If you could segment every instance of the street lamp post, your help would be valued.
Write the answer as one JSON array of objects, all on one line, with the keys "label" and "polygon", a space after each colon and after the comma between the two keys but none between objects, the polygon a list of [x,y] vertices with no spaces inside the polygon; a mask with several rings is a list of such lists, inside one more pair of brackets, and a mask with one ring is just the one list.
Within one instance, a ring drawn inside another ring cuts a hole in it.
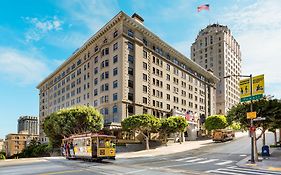
[{"label": "street lamp post", "polygon": [[[250,112],[253,112],[253,100],[252,96],[253,96],[252,82],[253,84],[252,79],[252,74],[248,75],[230,75],[223,77],[225,78],[229,78],[233,76],[240,77],[246,77],[250,78],[250,97],[251,95],[250,99],[251,97],[250,106]],[[253,119],[251,117],[250,121],[250,125],[251,131],[249,132],[252,132],[251,135],[251,163],[255,163],[254,154],[254,139],[255,135],[253,133],[255,131],[252,131],[253,125],[254,127],[253,123]]]}]

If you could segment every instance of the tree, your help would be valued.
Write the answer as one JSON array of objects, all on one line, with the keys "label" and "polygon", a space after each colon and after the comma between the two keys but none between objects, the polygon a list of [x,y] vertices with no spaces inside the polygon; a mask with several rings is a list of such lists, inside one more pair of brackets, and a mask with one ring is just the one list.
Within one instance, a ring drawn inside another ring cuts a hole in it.
[{"label": "tree", "polygon": [[[265,144],[265,131],[271,128],[276,126],[274,125],[279,123],[278,127],[279,126],[280,128],[281,114],[281,104],[280,100],[274,99],[268,99],[264,98],[256,101],[253,101],[253,111],[257,112],[257,117],[262,117],[266,120],[256,121],[254,123],[255,128],[260,128],[262,132],[259,136],[254,136],[254,141],[256,157],[255,155],[256,160],[257,158],[257,146],[256,141],[260,139],[263,136],[264,139],[263,144]],[[240,123],[242,128],[246,129],[250,127],[250,120],[246,118],[246,113],[250,111],[250,103],[240,103],[232,107],[228,113],[227,117],[228,117],[229,124],[231,124],[231,122],[238,122]]]},{"label": "tree", "polygon": [[[265,120],[257,121],[254,122],[255,127],[260,128],[262,132],[261,133],[256,139],[260,139],[267,129],[268,129],[275,123],[279,121],[281,121],[281,104],[279,100],[273,99],[267,100],[266,98],[256,101],[253,102],[253,111],[257,111],[257,117],[261,117],[265,118]],[[247,130],[250,126],[250,120],[246,118],[246,113],[250,111],[250,103],[240,103],[231,108],[227,115],[228,123],[228,124],[232,124],[232,122],[238,122],[244,130]]]},{"label": "tree", "polygon": [[47,136],[52,144],[52,145],[57,147],[61,144],[61,139],[68,137],[73,134],[79,134],[87,132],[96,132],[102,129],[103,125],[103,117],[95,108],[86,106],[75,106],[75,107],[64,109],[61,110],[53,113],[44,120],[44,124],[43,125],[44,131]]},{"label": "tree", "polygon": [[160,132],[164,134],[165,142],[167,142],[167,138],[168,134],[173,133],[179,133],[184,132],[186,128],[188,125],[188,123],[185,118],[184,118],[180,116],[171,116],[171,117],[164,119],[161,120],[161,123]]},{"label": "tree", "polygon": [[149,134],[152,132],[156,132],[160,127],[161,126],[160,119],[159,119],[152,115],[146,114],[140,114],[138,115],[134,115],[124,119],[121,123],[123,130],[127,131],[131,131],[140,133],[145,139],[146,143],[146,149],[149,149]]},{"label": "tree", "polygon": [[215,115],[211,116],[208,116],[206,119],[205,124],[205,128],[209,131],[211,131],[217,129],[222,129],[226,127],[227,125],[227,121],[225,116],[223,115]]}]

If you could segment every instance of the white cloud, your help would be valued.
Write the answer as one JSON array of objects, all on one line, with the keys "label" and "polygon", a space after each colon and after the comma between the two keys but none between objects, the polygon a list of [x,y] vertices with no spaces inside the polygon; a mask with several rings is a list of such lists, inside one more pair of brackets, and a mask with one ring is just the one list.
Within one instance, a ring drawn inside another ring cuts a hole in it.
[{"label": "white cloud", "polygon": [[27,31],[25,34],[25,38],[27,42],[32,41],[37,41],[44,37],[48,32],[62,30],[62,23],[64,23],[55,16],[49,19],[49,18],[42,19],[26,17],[24,19],[27,23],[31,24],[31,26]]},{"label": "white cloud", "polygon": [[217,17],[224,23],[228,25],[234,34],[234,36],[238,41],[241,46],[242,58],[242,74],[248,74],[252,73],[254,75],[265,74],[265,88],[268,89],[267,94],[273,95],[280,98],[281,96],[281,92],[270,86],[281,86],[281,71],[280,67],[281,63],[280,57],[281,59],[281,43],[280,45],[281,37],[281,6],[276,4],[280,4],[280,0],[259,0],[254,3],[248,6],[242,7],[236,7],[233,9],[228,9],[227,8],[228,12],[224,12]]},{"label": "white cloud", "polygon": [[9,81],[16,82],[20,85],[26,85],[34,83],[38,83],[40,81],[46,76],[48,72],[50,72],[45,61],[42,60],[42,58],[38,57],[32,53],[32,50],[30,53],[17,50],[16,49],[0,47],[0,67],[1,67],[0,71],[1,77]]},{"label": "white cloud", "polygon": [[60,2],[59,6],[61,6],[65,12],[66,12],[70,15],[69,19],[76,23],[80,23],[82,22],[89,30],[90,28],[90,32],[95,32],[103,26],[110,19],[117,13],[119,8],[118,5],[117,0],[106,1],[90,0],[92,1],[84,0],[71,0],[73,1],[64,0],[62,4],[60,0]]}]

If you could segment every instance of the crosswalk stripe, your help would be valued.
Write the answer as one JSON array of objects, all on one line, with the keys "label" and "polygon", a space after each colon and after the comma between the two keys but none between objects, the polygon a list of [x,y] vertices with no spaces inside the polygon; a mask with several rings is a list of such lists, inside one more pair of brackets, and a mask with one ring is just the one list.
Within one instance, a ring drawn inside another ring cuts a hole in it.
[{"label": "crosswalk stripe", "polygon": [[214,165],[224,165],[232,163],[234,161],[228,160],[230,161],[219,162],[221,163],[217,163]]},{"label": "crosswalk stripe", "polygon": [[222,174],[235,175],[246,175],[244,174],[235,173],[231,172],[227,172],[223,171],[224,172],[217,170],[211,170],[209,171],[205,171],[208,173]]},{"label": "crosswalk stripe", "polygon": [[281,173],[279,172],[270,171],[264,170],[255,169],[245,168],[234,166],[233,167],[221,168],[214,170],[205,171],[208,173],[222,174],[229,175],[281,175]]},{"label": "crosswalk stripe", "polygon": [[177,159],[174,161],[181,161],[191,159],[196,158],[198,157],[187,157],[185,158]]},{"label": "crosswalk stripe", "polygon": [[244,171],[249,171],[257,173],[260,173],[265,174],[263,173],[272,174],[281,175],[281,172],[277,172],[264,170],[254,169],[247,168],[233,167],[228,167],[228,169],[232,169]]},{"label": "crosswalk stripe", "polygon": [[188,163],[191,162],[197,162],[195,161],[206,160],[203,158],[198,158],[196,159],[195,159],[184,161]]},{"label": "crosswalk stripe", "polygon": [[224,172],[226,171],[229,172],[238,173],[236,172],[241,173],[243,173],[257,175],[263,174],[264,175],[263,171],[262,173],[258,172],[249,171],[247,170],[242,170],[230,169],[226,169],[222,168],[224,169],[217,169]]},{"label": "crosswalk stripe", "polygon": [[203,161],[199,162],[196,163],[201,164],[213,162],[218,160],[220,159],[210,159],[208,160]]}]

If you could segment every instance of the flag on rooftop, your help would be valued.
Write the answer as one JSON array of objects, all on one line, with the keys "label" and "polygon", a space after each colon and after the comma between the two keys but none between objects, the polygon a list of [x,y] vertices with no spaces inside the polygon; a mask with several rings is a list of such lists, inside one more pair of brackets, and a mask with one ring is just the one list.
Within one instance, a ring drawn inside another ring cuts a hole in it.
[{"label": "flag on rooftop", "polygon": [[203,4],[205,5],[201,5],[197,7],[197,11],[199,12],[203,10],[209,10],[209,4]]}]

